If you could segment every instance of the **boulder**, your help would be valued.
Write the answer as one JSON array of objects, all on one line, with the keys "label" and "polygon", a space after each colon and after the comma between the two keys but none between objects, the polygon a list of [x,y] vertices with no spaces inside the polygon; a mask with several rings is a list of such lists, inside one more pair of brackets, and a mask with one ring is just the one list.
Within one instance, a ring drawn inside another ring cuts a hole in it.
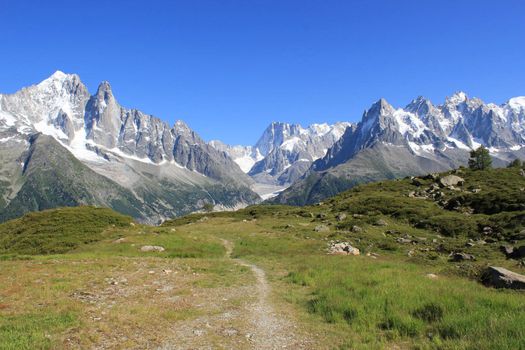
[{"label": "boulder", "polygon": [[525,276],[519,274],[511,271],[504,268],[500,267],[489,266],[485,271],[482,276],[482,281],[486,286],[490,286],[496,288],[504,288],[521,290],[525,290]]},{"label": "boulder", "polygon": [[314,231],[319,232],[327,232],[329,231],[329,227],[325,225],[317,225],[314,229]]},{"label": "boulder", "polygon": [[336,220],[338,221],[342,221],[346,219],[347,217],[348,216],[344,213],[340,213],[336,216]]},{"label": "boulder", "polygon": [[524,169],[520,169],[520,170],[519,174],[524,177],[525,177],[525,170]]},{"label": "boulder", "polygon": [[439,182],[442,187],[446,187],[461,186],[465,181],[464,179],[458,176],[454,175],[449,175],[439,179]]},{"label": "boulder", "polygon": [[363,231],[363,230],[360,226],[354,225],[352,228],[352,232],[358,233]]},{"label": "boulder", "polygon": [[143,252],[161,252],[165,251],[165,248],[161,246],[157,246],[145,245],[147,246],[143,246],[139,249]]},{"label": "boulder", "polygon": [[385,220],[381,219],[379,219],[373,224],[376,226],[387,226],[388,224]]},{"label": "boulder", "polygon": [[509,256],[511,258],[516,259],[520,259],[525,258],[525,246],[521,246],[517,248],[513,248],[513,250]]},{"label": "boulder", "polygon": [[397,237],[396,242],[403,244],[409,244],[413,242],[411,239],[405,238],[398,238]]},{"label": "boulder", "polygon": [[335,255],[360,255],[360,253],[359,249],[354,247],[347,242],[340,242],[338,243],[332,242],[329,247],[329,253]]},{"label": "boulder", "polygon": [[482,230],[483,234],[489,235],[493,233],[493,231],[492,227],[488,226],[484,226]]},{"label": "boulder", "polygon": [[512,246],[502,245],[501,247],[500,245],[500,250],[508,257],[510,257],[514,251],[514,248]]},{"label": "boulder", "polygon": [[470,261],[475,260],[475,257],[473,255],[465,253],[454,253],[450,255],[451,261],[459,262],[462,261]]}]

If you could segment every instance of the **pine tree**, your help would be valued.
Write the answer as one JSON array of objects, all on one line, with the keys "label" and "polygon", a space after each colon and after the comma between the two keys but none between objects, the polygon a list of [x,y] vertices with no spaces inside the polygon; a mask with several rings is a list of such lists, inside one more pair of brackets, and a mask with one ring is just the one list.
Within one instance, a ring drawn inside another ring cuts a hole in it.
[{"label": "pine tree", "polygon": [[468,163],[470,169],[477,170],[483,170],[487,169],[492,168],[492,159],[490,155],[488,149],[481,145],[478,149],[470,151],[470,158]]}]

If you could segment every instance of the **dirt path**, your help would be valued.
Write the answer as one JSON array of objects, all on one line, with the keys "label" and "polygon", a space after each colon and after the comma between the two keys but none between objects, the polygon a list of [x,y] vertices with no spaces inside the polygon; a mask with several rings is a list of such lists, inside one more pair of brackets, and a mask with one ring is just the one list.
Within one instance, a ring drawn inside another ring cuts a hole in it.
[{"label": "dirt path", "polygon": [[182,320],[174,323],[169,335],[172,340],[157,349],[162,350],[225,349],[260,349],[264,350],[285,349],[311,349],[316,348],[308,336],[300,332],[290,316],[293,312],[288,308],[280,309],[271,301],[271,287],[267,280],[264,270],[241,259],[232,258],[233,245],[231,241],[221,240],[227,252],[225,258],[235,264],[249,269],[255,277],[255,283],[247,283],[240,286],[224,286],[205,289],[199,293],[195,292],[189,300],[192,308],[202,311],[203,315],[191,320]]},{"label": "dirt path", "polygon": [[263,349],[304,348],[306,345],[304,341],[297,339],[294,330],[296,328],[291,321],[276,313],[272,304],[269,299],[271,289],[266,277],[265,271],[253,264],[248,263],[242,259],[232,258],[233,245],[230,241],[222,240],[226,250],[227,257],[231,259],[240,265],[250,268],[256,278],[256,286],[257,298],[255,303],[250,310],[251,329],[253,330],[253,334],[251,338],[254,349]]}]

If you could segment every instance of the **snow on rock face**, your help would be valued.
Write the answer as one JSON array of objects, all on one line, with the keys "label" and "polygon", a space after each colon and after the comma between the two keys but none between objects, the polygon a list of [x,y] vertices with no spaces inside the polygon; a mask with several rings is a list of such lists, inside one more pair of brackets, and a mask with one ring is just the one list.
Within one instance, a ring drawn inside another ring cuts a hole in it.
[{"label": "snow on rock face", "polygon": [[53,137],[82,161],[99,163],[108,162],[111,154],[117,157],[158,165],[169,163],[191,171],[201,173],[215,180],[226,180],[248,186],[252,181],[236,167],[233,160],[210,147],[182,121],[178,121],[172,128],[166,123],[157,118],[134,109],[128,109],[119,105],[108,82],[102,82],[94,95],[90,95],[86,87],[77,75],[57,71],[42,82],[9,95],[0,95],[0,132],[14,127],[21,134],[30,134],[39,132]]},{"label": "snow on rock face", "polygon": [[525,109],[525,96],[521,96],[519,97],[512,98],[508,101],[507,105],[513,110],[518,111],[524,111]]},{"label": "snow on rock face", "polygon": [[220,141],[216,140],[209,141],[209,145],[222,152],[224,152],[230,156],[234,161],[241,169],[244,173],[248,173],[255,163],[264,158],[259,151],[251,146],[231,146],[227,145]]},{"label": "snow on rock face", "polygon": [[329,150],[327,158],[315,165],[315,169],[324,169],[328,166],[335,166],[334,159],[347,159],[361,150],[370,147],[379,142],[383,144],[398,147],[406,147],[417,155],[430,158],[439,157],[441,152],[452,149],[469,151],[483,145],[493,154],[518,151],[525,145],[525,97],[512,98],[504,105],[486,104],[478,98],[470,99],[464,92],[459,92],[448,98],[443,105],[435,106],[429,101],[422,97],[417,98],[404,108],[395,109],[382,99],[375,103],[365,112],[361,121],[357,126],[355,133],[350,133],[335,146],[334,150]]},{"label": "snow on rock face", "polygon": [[312,124],[305,128],[297,124],[292,124],[273,122],[267,128],[254,146],[229,146],[219,141],[209,141],[211,146],[228,154],[241,168],[245,172],[255,177],[259,174],[270,176],[273,180],[266,178],[264,183],[271,183],[280,185],[289,180],[277,181],[276,179],[285,172],[293,172],[297,176],[302,175],[312,161],[324,156],[329,148],[341,137],[350,123],[342,122],[331,125],[326,123],[320,124]]}]

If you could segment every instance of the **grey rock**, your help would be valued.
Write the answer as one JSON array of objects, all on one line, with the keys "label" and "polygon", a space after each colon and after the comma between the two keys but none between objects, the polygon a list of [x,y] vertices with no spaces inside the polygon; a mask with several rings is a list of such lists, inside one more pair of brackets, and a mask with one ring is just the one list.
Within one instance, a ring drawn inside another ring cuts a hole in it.
[{"label": "grey rock", "polygon": [[363,231],[363,229],[359,226],[356,225],[352,226],[352,232],[357,233],[359,233]]},{"label": "grey rock", "polygon": [[140,249],[140,251],[145,252],[164,252],[165,250],[165,248],[161,246],[157,246],[147,245],[146,246],[142,246]]},{"label": "grey rock", "polygon": [[465,261],[469,261],[476,260],[474,256],[470,254],[459,252],[461,253],[455,253],[451,254],[450,259],[452,261],[456,262]]},{"label": "grey rock", "polygon": [[319,232],[328,232],[330,230],[328,226],[324,225],[317,225],[314,229],[314,231]]},{"label": "grey rock", "polygon": [[328,250],[329,254],[338,255],[360,255],[360,250],[352,246],[349,242],[331,242],[329,245]]},{"label": "grey rock", "polygon": [[524,276],[501,267],[489,266],[485,271],[482,276],[482,281],[485,285],[490,286],[496,288],[505,288],[510,289],[525,290],[525,276]]},{"label": "grey rock", "polygon": [[344,213],[340,213],[336,216],[336,220],[340,222],[345,220],[347,217],[348,216]]},{"label": "grey rock", "polygon": [[373,224],[376,226],[387,226],[388,224],[385,220],[381,219],[379,219]]},{"label": "grey rock", "polygon": [[520,259],[525,258],[525,245],[517,248],[514,248],[512,252],[509,255],[510,258],[516,259]]},{"label": "grey rock", "polygon": [[439,182],[441,186],[446,187],[457,186],[461,186],[465,181],[464,179],[458,176],[454,175],[449,175],[439,179]]},{"label": "grey rock", "polygon": [[515,249],[511,246],[506,245],[502,245],[501,247],[500,245],[500,250],[508,257],[510,257],[514,250]]}]

